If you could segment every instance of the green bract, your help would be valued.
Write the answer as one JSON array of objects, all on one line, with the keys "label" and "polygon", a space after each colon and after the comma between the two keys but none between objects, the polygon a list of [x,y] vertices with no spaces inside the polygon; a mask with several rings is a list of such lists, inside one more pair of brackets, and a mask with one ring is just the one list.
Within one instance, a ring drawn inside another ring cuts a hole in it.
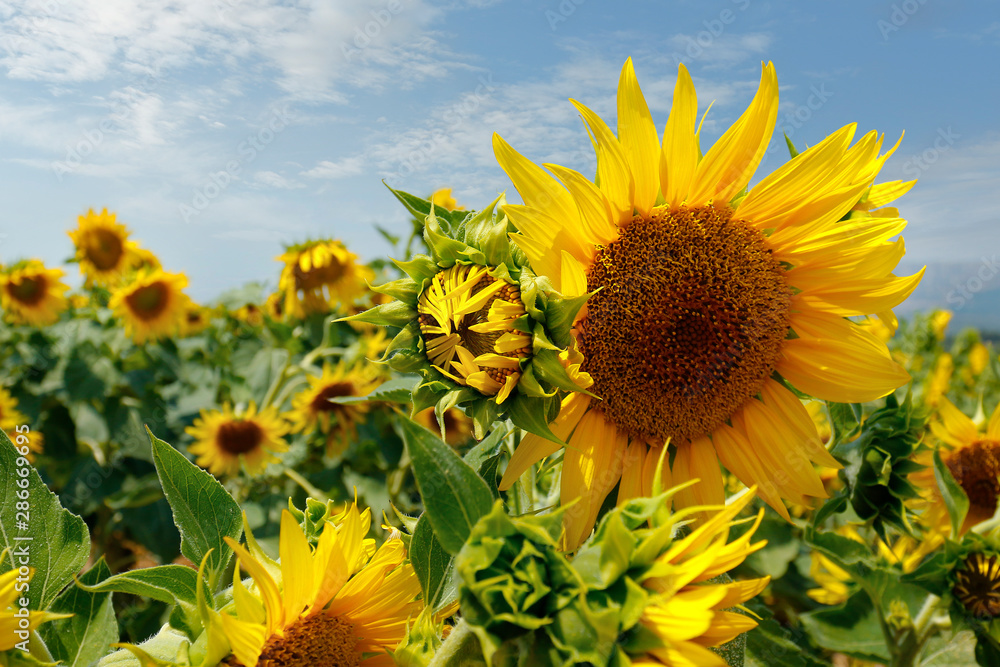
[{"label": "green bract", "polygon": [[[346,319],[400,328],[385,353],[391,368],[403,373],[419,373],[422,380],[413,390],[413,414],[434,405],[439,421],[447,408],[461,407],[472,417],[479,439],[498,418],[510,418],[518,427],[559,442],[547,425],[558,412],[561,391],[582,391],[570,377],[559,356],[571,343],[570,331],[576,314],[589,295],[567,299],[554,290],[547,279],[536,276],[528,266],[525,254],[508,238],[513,229],[504,214],[495,212],[506,203],[502,194],[481,211],[464,213],[435,208],[432,202],[393,189],[396,197],[416,216],[424,221],[423,235],[431,255],[418,255],[409,260],[394,262],[407,276],[371,289],[394,299]],[[428,358],[426,343],[419,324],[418,301],[437,275],[457,265],[484,268],[488,280],[502,281],[518,290],[524,314],[509,323],[512,332],[521,332],[530,342],[530,353],[516,359],[516,371],[520,376],[509,395],[489,395],[469,386],[462,385],[436,369]]]}]

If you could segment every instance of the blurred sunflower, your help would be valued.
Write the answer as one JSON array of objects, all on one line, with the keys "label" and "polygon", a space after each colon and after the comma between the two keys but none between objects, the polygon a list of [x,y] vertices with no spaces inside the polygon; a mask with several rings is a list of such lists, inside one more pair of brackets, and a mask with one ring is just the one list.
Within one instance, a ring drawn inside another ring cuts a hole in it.
[{"label": "blurred sunflower", "polygon": [[931,329],[938,341],[943,341],[946,335],[946,330],[953,316],[953,312],[943,310],[933,312],[930,322]]},{"label": "blurred sunflower", "polygon": [[406,558],[406,549],[400,537],[393,535],[376,550],[373,541],[365,538],[371,522],[369,509],[360,514],[354,504],[344,514],[325,525],[314,549],[288,509],[282,512],[280,535],[280,566],[260,550],[252,536],[248,536],[246,548],[225,537],[242,567],[254,580],[255,592],[248,590],[240,578],[239,567],[234,573],[233,604],[219,615],[219,625],[232,653],[222,663],[235,667],[320,666],[339,665],[373,667],[395,665],[391,653],[404,638],[411,622],[423,610],[418,577]]},{"label": "blurred sunflower", "polygon": [[413,420],[439,436],[443,435],[443,441],[453,447],[463,444],[471,438],[473,431],[472,420],[459,410],[454,408],[446,409],[443,416],[443,428],[435,413],[434,407],[419,411],[413,416]]},{"label": "blurred sunflower", "polygon": [[[0,652],[12,650],[18,644],[19,638],[15,631],[25,629],[20,623],[21,619],[14,616],[15,601],[23,595],[24,586],[17,586],[20,571],[16,568],[0,574]],[[59,614],[42,611],[28,611],[27,630],[33,630],[43,623],[58,619],[69,618],[73,614]],[[4,549],[0,554],[0,563],[8,563],[8,550]],[[31,569],[28,579],[32,578],[35,570]],[[6,665],[6,658],[1,658]]]},{"label": "blurred sunflower", "polygon": [[518,286],[490,275],[486,266],[457,264],[436,274],[427,289],[420,295],[417,306],[420,330],[424,341],[427,357],[435,369],[458,384],[471,387],[488,396],[495,396],[498,405],[508,397],[520,378],[521,359],[532,356],[532,336],[515,328],[515,322],[526,314]]},{"label": "blurred sunflower", "polygon": [[325,364],[321,375],[308,377],[309,387],[294,397],[289,417],[293,424],[293,432],[314,432],[318,430],[327,435],[327,450],[330,455],[338,455],[344,452],[355,433],[356,425],[363,420],[369,407],[366,403],[344,404],[334,402],[330,399],[357,396],[365,396],[381,383],[381,379],[364,366],[357,366],[350,369],[341,361],[334,367]]},{"label": "blurred sunflower", "polygon": [[966,557],[961,566],[953,572],[954,585],[952,589],[952,595],[963,607],[979,619],[991,619],[1000,617],[1000,559],[996,553],[974,552]]},{"label": "blurred sunflower", "polygon": [[951,354],[945,353],[935,358],[934,368],[925,381],[925,390],[922,402],[929,407],[936,407],[940,402],[949,389],[954,371],[954,362]]},{"label": "blurred sunflower", "polygon": [[267,314],[272,320],[279,321],[283,319],[284,313],[281,293],[273,293],[266,298],[264,309]]},{"label": "blurred sunflower", "polygon": [[56,323],[61,313],[68,308],[68,300],[64,293],[70,288],[60,280],[64,272],[58,268],[47,269],[40,260],[27,260],[16,264],[0,272],[0,304],[5,312],[5,319],[14,324],[24,324],[41,327]]},{"label": "blurred sunflower", "polygon": [[263,325],[264,321],[264,312],[257,304],[247,303],[242,306],[233,312],[233,317],[238,320],[252,327],[259,327]]},{"label": "blurred sunflower", "polygon": [[[944,397],[938,404],[938,419],[930,423],[930,429],[940,442],[937,446],[943,463],[969,498],[969,510],[959,532],[963,533],[973,526],[992,517],[996,511],[1000,488],[1000,405],[995,409],[986,425],[985,431],[981,431],[973,421]],[[916,487],[923,490],[926,507],[922,520],[923,524],[947,533],[949,529],[949,517],[946,506],[935,479],[931,449],[922,453],[916,460],[926,467],[912,474],[910,478]]]},{"label": "blurred sunflower", "polygon": [[197,304],[190,303],[184,315],[184,319],[181,328],[181,336],[192,336],[202,332],[208,327],[211,317],[211,311]]},{"label": "blurred sunflower", "polygon": [[[812,463],[840,467],[821,444],[807,410],[785,383],[822,400],[858,403],[882,397],[910,379],[882,342],[846,317],[877,313],[881,318],[910,294],[923,276],[897,277],[890,273],[904,253],[903,240],[887,241],[904,229],[905,220],[852,209],[865,194],[870,208],[881,209],[911,185],[897,182],[872,185],[888,154],[879,156],[882,140],[872,131],[851,147],[857,125],[850,124],[794,158],[744,193],[770,141],[778,109],[778,86],[773,64],[766,64],[752,105],[703,157],[698,143],[696,94],[688,71],[681,65],[662,145],[629,60],[622,70],[618,92],[618,138],[593,111],[573,101],[586,122],[598,155],[597,184],[565,166],[545,165],[559,181],[494,135],[495,155],[526,203],[503,209],[520,233],[512,235],[536,271],[568,297],[594,293],[576,318],[575,337],[599,402],[579,393],[566,398],[552,431],[569,442],[563,464],[562,503],[580,500],[597,508],[620,480],[619,501],[640,494],[661,446],[673,444],[673,479],[701,478],[701,483],[678,497],[679,504],[721,504],[724,495],[719,461],[786,518],[782,498],[808,505],[806,498],[827,496]],[[501,486],[507,489],[526,467],[561,448],[556,443],[528,435],[515,453]],[[577,543],[591,530],[593,518],[566,528]]]},{"label": "blurred sunflower", "polygon": [[458,206],[456,201],[452,195],[452,188],[442,188],[437,190],[432,194],[430,199],[436,207],[444,208],[449,211],[459,211],[464,210],[464,206]]},{"label": "blurred sunflower", "polygon": [[196,463],[218,476],[239,474],[241,461],[245,466],[247,473],[252,476],[262,473],[268,464],[280,460],[272,454],[286,452],[288,448],[283,436],[288,433],[289,427],[273,406],[257,412],[256,406],[252,401],[244,413],[236,414],[227,403],[221,411],[202,410],[200,417],[184,430],[196,440],[188,448],[189,452],[197,456]]},{"label": "blurred sunflower", "polygon": [[[18,401],[4,388],[0,386],[0,430],[4,431],[10,440],[17,445],[26,444],[30,450],[26,457],[33,464],[36,455],[44,451],[44,438],[41,432],[31,428],[25,433],[23,427],[29,424],[27,417],[18,410]],[[17,431],[18,427],[21,427],[21,432]]]},{"label": "blurred sunflower", "polygon": [[320,240],[289,247],[285,253],[275,259],[286,263],[280,275],[278,289],[283,298],[283,312],[286,317],[302,318],[309,314],[329,312],[340,304],[349,304],[367,291],[366,281],[374,279],[374,274],[370,268],[357,262],[358,256],[350,252],[339,240]]},{"label": "blurred sunflower", "polygon": [[86,280],[87,285],[110,286],[119,281],[129,269],[133,268],[139,258],[136,244],[128,239],[130,233],[125,226],[117,222],[115,213],[109,213],[105,207],[100,214],[96,214],[92,208],[86,214],[78,217],[78,228],[68,232],[76,248],[75,257]]},{"label": "blurred sunflower", "polygon": [[126,332],[138,343],[161,338],[177,333],[182,327],[191,303],[190,299],[181,291],[188,285],[188,278],[183,274],[166,273],[159,269],[150,273],[137,277],[134,281],[115,290],[109,301],[109,306],[120,320],[124,322]]}]

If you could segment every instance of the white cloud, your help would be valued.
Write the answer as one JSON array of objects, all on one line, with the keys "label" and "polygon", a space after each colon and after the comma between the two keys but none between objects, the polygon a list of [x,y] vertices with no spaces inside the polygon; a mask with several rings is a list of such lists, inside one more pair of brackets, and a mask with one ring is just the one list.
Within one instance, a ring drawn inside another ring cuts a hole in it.
[{"label": "white cloud", "polygon": [[254,181],[259,184],[267,187],[279,189],[300,189],[305,187],[305,185],[293,179],[286,178],[286,177],[273,171],[259,171],[254,176]]},{"label": "white cloud", "polygon": [[365,165],[363,159],[358,156],[354,156],[341,159],[335,162],[326,160],[319,162],[315,168],[302,172],[302,175],[310,178],[327,179],[338,179],[356,175],[363,173]]}]

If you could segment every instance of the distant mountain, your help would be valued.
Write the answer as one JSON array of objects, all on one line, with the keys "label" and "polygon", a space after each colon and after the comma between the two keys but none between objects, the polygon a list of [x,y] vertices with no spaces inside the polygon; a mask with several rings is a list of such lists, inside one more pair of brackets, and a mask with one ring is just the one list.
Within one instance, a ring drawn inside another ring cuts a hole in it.
[{"label": "distant mountain", "polygon": [[[989,255],[977,262],[945,262],[928,264],[923,280],[910,298],[895,310],[899,316],[903,317],[916,311],[927,312],[937,309],[946,309],[954,314],[949,330],[955,332],[966,327],[974,327],[984,332],[1000,332],[1000,256]],[[894,273],[898,275],[908,275],[919,269],[919,265],[905,260]]]}]

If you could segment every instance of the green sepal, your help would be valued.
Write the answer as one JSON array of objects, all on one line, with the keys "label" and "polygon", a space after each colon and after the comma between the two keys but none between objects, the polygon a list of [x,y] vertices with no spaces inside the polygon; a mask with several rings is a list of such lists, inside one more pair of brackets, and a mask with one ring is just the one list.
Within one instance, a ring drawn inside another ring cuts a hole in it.
[{"label": "green sepal", "polygon": [[[555,399],[532,399],[520,393],[507,400],[511,403],[506,412],[515,424],[529,432],[561,445],[567,444],[555,435],[550,428],[549,410],[546,404]],[[539,400],[543,402],[542,406],[537,405]]]},{"label": "green sepal", "polygon": [[508,235],[509,227],[506,216],[494,217],[494,211],[497,206],[503,207],[506,203],[505,196],[502,192],[489,204],[464,223],[465,237],[467,243],[481,250],[485,258],[487,264],[495,266],[512,264],[511,242]]},{"label": "green sepal", "polygon": [[523,369],[517,385],[518,391],[531,398],[542,398],[554,396],[557,390],[546,391],[536,378],[534,370],[534,365],[532,364]]},{"label": "green sepal", "polygon": [[383,326],[393,326],[402,328],[418,317],[417,309],[401,301],[392,301],[392,302],[378,305],[366,311],[347,317],[339,318],[336,322],[361,322]]},{"label": "green sepal", "polygon": [[550,295],[545,310],[547,327],[555,344],[563,349],[571,344],[571,330],[579,310],[595,292],[591,292],[580,296],[568,298],[556,295]]},{"label": "green sepal", "polygon": [[405,261],[393,259],[395,266],[408,275],[416,284],[418,294],[426,288],[426,284],[442,269],[429,257],[423,254],[414,256],[410,261]]},{"label": "green sepal", "polygon": [[415,281],[410,277],[398,279],[390,282],[375,286],[370,286],[370,289],[374,292],[387,295],[395,299],[406,303],[412,307],[416,308],[419,291],[419,287]]},{"label": "green sepal", "polygon": [[[433,204],[431,200],[421,198],[406,192],[394,189],[386,184],[386,186],[403,205],[417,220],[421,221],[431,214]],[[465,213],[463,212],[451,212],[441,208],[443,218],[444,216],[449,227],[460,222]]]},{"label": "green sepal", "polygon": [[471,261],[478,264],[485,264],[485,258],[481,252],[463,242],[450,237],[444,233],[437,218],[434,213],[433,208],[426,220],[424,228],[424,237],[434,260],[439,267],[446,268],[452,266],[459,261]]},{"label": "green sepal", "polygon": [[786,131],[785,131],[784,136],[785,142],[789,152],[791,158],[795,158],[800,154],[792,142]]},{"label": "green sepal", "polygon": [[561,390],[572,392],[579,392],[591,397],[596,398],[594,394],[578,385],[573,381],[559,358],[559,353],[549,350],[542,350],[533,355],[533,368],[538,378]]},{"label": "green sepal", "polygon": [[952,527],[952,535],[957,537],[960,533],[969,509],[970,503],[968,496],[943,462],[939,450],[935,450],[933,454],[934,472],[936,481],[946,507]]},{"label": "green sepal", "polygon": [[419,324],[414,321],[404,326],[390,342],[383,353],[382,360],[388,360],[397,352],[401,350],[419,351],[421,346],[421,340],[419,328]]}]

